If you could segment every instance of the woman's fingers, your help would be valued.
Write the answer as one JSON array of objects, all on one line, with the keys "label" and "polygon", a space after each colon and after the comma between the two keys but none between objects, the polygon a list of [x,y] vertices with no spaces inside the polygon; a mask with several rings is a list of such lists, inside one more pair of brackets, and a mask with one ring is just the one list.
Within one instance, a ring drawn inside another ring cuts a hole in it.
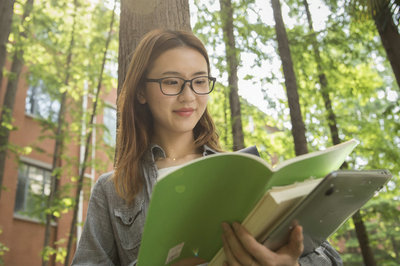
[{"label": "woman's fingers", "polygon": [[[233,230],[229,227],[230,231],[233,235],[235,242],[230,242],[229,240],[229,244],[234,243],[235,249],[229,250],[230,254],[226,258],[235,258],[237,262],[241,265],[298,265],[298,259],[303,250],[303,243],[302,226],[295,226],[290,235],[289,242],[275,253],[261,244],[242,226],[238,223],[233,223]],[[240,250],[240,254],[235,253]],[[241,249],[237,249],[238,245]],[[230,266],[237,264],[229,264]]]},{"label": "woman's fingers", "polygon": [[296,226],[295,226],[290,235],[289,242],[287,246],[290,254],[293,254],[298,257],[302,254],[304,247],[303,240],[302,227],[298,225]]},{"label": "woman's fingers", "polygon": [[289,241],[288,243],[277,251],[276,254],[279,254],[282,262],[288,265],[298,265],[298,259],[302,253],[304,248],[303,241],[302,227],[298,225],[296,226],[295,226],[290,234]]},{"label": "woman's fingers", "polygon": [[268,249],[257,241],[243,226],[238,223],[234,223],[233,226],[234,229],[236,234],[244,247],[249,254],[253,257],[254,257],[256,261],[261,262],[273,261],[276,256],[276,254]]},{"label": "woman's fingers", "polygon": [[222,226],[224,231],[223,241],[224,239],[224,250],[228,261],[230,266],[237,265],[256,265],[256,264],[253,258],[247,251],[243,246],[238,238],[236,231],[234,232],[229,224],[223,222]]},{"label": "woman's fingers", "polygon": [[223,265],[224,266],[239,266],[240,264],[236,261],[235,257],[232,253],[230,249],[229,245],[224,235],[222,236],[223,242],[223,247],[226,258],[226,260]]}]

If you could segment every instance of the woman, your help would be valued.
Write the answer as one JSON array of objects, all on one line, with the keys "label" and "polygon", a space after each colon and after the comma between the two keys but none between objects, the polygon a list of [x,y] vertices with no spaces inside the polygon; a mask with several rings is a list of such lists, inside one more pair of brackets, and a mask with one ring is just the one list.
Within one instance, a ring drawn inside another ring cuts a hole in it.
[{"label": "woman", "polygon": [[[214,88],[215,78],[210,77],[210,65],[207,53],[201,41],[190,32],[161,30],[155,30],[146,35],[135,50],[118,102],[120,114],[115,172],[101,176],[94,187],[91,197],[85,225],[73,263],[75,265],[135,265],[147,210],[152,190],[159,174],[196,158],[216,153],[220,148],[214,124],[207,110],[208,95]],[[290,242],[275,253],[260,244],[242,227],[236,223],[232,225],[224,223],[224,247],[227,258],[227,265],[297,265],[302,251],[302,235],[300,225],[291,234]],[[179,262],[175,265],[196,265],[205,261],[199,258],[189,258]],[[310,263],[314,262],[323,257],[316,253],[305,257]]]}]

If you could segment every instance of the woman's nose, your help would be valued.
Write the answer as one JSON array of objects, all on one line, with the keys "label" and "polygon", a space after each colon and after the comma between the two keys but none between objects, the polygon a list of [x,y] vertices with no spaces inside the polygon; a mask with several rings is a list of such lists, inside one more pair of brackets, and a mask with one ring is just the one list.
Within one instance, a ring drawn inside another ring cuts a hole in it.
[{"label": "woman's nose", "polygon": [[183,85],[183,89],[180,95],[179,93],[179,96],[183,99],[187,100],[191,100],[195,98],[196,97],[195,93],[191,87],[191,83],[188,81],[186,81]]}]

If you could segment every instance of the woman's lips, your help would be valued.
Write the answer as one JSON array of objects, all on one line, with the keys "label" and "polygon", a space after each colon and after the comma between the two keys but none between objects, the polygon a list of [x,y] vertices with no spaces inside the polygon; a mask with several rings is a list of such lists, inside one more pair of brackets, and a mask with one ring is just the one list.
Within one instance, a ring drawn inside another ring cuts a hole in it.
[{"label": "woman's lips", "polygon": [[194,109],[192,108],[180,108],[182,109],[174,110],[174,112],[180,116],[187,117],[191,115],[194,111]]}]

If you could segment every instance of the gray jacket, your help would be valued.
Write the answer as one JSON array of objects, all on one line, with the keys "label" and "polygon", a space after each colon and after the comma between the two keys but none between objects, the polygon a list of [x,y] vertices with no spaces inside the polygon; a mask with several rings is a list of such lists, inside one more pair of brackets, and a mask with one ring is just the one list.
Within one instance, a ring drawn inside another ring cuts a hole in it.
[{"label": "gray jacket", "polygon": [[[145,157],[143,165],[143,170],[145,181],[144,188],[135,200],[134,204],[128,206],[116,193],[113,181],[111,180],[112,172],[107,173],[101,176],[93,187],[89,203],[86,221],[83,230],[72,264],[73,265],[135,265],[137,259],[143,228],[153,186],[156,182],[157,178],[157,168],[154,160],[160,157],[165,157],[165,152],[157,145],[153,145]],[[342,265],[341,259],[337,252],[326,242],[318,248],[312,253],[308,254],[300,259],[300,265]],[[204,145],[203,156],[213,154],[216,152]]]}]

